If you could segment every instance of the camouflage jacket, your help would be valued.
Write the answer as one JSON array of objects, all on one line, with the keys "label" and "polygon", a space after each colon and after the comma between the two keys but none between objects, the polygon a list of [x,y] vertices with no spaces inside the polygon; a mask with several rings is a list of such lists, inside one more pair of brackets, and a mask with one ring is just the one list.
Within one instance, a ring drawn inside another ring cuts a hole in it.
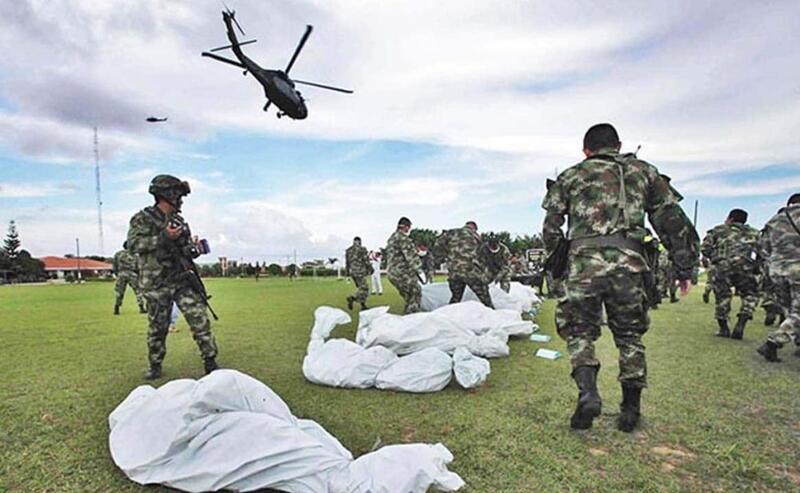
[{"label": "camouflage jacket", "polygon": [[766,223],[761,235],[760,246],[769,266],[770,275],[787,277],[791,279],[800,281],[800,234],[796,231],[787,217],[787,212],[796,226],[800,229],[800,205],[793,204],[782,209]]},{"label": "camouflage jacket", "polygon": [[453,229],[446,232],[437,240],[437,250],[446,257],[448,275],[468,279],[482,279],[485,275],[485,268],[480,257],[480,249],[482,242],[480,235],[465,225],[464,227]]},{"label": "camouflage jacket", "polygon": [[702,254],[710,260],[713,265],[718,266],[746,268],[754,271],[759,260],[759,233],[756,229],[744,224],[721,224],[708,231],[702,243]]},{"label": "camouflage jacket", "polygon": [[[191,234],[188,226],[179,215],[167,216],[155,206],[150,206],[135,214],[130,221],[127,239],[128,249],[138,257],[139,279],[141,289],[147,291],[165,286],[178,284],[184,282],[183,278],[184,270],[181,265],[180,257],[196,258],[198,254],[191,244]],[[183,224],[183,230],[181,235],[177,240],[172,240],[166,235],[165,227],[169,221],[177,221]]]},{"label": "camouflage jacket", "polygon": [[415,278],[422,267],[421,262],[417,254],[415,244],[409,235],[397,229],[388,239],[385,251],[385,256],[387,263],[387,272],[390,277],[411,279]]},{"label": "camouflage jacket", "polygon": [[123,249],[119,251],[114,255],[112,265],[112,270],[114,274],[128,273],[137,274],[138,270],[137,260],[135,256],[126,250]]},{"label": "camouflage jacket", "polygon": [[368,251],[364,246],[351,245],[346,251],[345,256],[347,274],[353,277],[365,277],[372,274],[373,269],[368,257]]},{"label": "camouflage jacket", "polygon": [[511,257],[510,249],[500,242],[498,252],[491,252],[487,244],[483,244],[480,249],[480,255],[485,266],[487,279],[488,282],[498,282],[502,280],[509,280],[512,274]]},{"label": "camouflage jacket", "polygon": [[[680,279],[689,279],[698,260],[699,242],[698,235],[678,203],[683,199],[671,186],[668,178],[660,174],[655,166],[639,159],[633,154],[620,154],[614,149],[601,149],[592,156],[561,173],[556,181],[549,186],[542,207],[547,210],[543,227],[543,237],[548,253],[553,252],[564,235],[561,228],[565,221],[565,216],[569,218],[567,240],[620,235],[636,242],[643,242],[646,236],[645,219],[646,214],[662,242],[666,247]],[[584,245],[570,249],[569,264],[569,275],[604,275],[619,268],[634,272],[646,272],[648,267],[643,255],[634,249],[619,247]]]}]

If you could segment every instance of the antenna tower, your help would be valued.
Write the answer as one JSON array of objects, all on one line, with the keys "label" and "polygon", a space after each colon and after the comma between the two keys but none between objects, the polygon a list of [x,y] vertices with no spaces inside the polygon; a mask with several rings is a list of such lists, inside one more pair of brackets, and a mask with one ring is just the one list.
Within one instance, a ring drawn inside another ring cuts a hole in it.
[{"label": "antenna tower", "polygon": [[99,238],[99,245],[100,255],[104,255],[104,245],[103,232],[102,211],[101,185],[100,176],[100,168],[98,142],[98,135],[97,128],[95,125],[94,130],[93,146],[95,165],[96,193],[97,207],[97,214]]}]

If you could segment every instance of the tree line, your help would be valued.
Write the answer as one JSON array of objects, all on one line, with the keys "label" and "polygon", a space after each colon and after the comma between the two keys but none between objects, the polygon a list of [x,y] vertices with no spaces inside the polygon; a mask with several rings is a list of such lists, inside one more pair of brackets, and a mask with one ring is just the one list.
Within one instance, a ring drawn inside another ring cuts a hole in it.
[{"label": "tree line", "polygon": [[9,224],[7,235],[0,250],[0,282],[30,282],[39,281],[45,279],[46,275],[43,262],[35,258],[26,250],[21,248],[21,242],[17,228],[14,219]]}]

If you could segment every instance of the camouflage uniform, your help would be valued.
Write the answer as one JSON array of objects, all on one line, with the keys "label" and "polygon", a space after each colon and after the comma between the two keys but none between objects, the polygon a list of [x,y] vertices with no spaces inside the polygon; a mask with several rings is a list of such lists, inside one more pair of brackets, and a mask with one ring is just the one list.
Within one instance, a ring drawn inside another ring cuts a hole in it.
[{"label": "camouflage uniform", "polygon": [[762,270],[762,274],[760,278],[761,307],[766,311],[765,325],[769,326],[773,324],[778,316],[785,316],[779,300],[777,290],[775,284],[772,280],[770,275],[768,266],[766,264]]},{"label": "camouflage uniform", "polygon": [[666,250],[662,250],[659,255],[658,268],[658,285],[661,296],[665,296],[669,295],[671,302],[676,302],[680,300],[676,297],[678,287],[676,281],[675,272]]},{"label": "camouflage uniform", "polygon": [[114,256],[112,266],[113,273],[116,275],[115,292],[116,296],[115,305],[115,313],[117,313],[123,302],[125,293],[127,286],[131,287],[135,294],[140,311],[145,313],[145,303],[138,282],[138,270],[136,258],[129,252],[125,249],[117,252]]},{"label": "camouflage uniform", "polygon": [[702,245],[702,254],[709,259],[716,270],[713,281],[713,288],[716,302],[715,315],[717,320],[727,320],[731,310],[732,288],[736,288],[736,294],[742,298],[742,302],[739,317],[750,321],[758,302],[758,250],[759,232],[748,225],[737,223],[719,225],[708,231]]},{"label": "camouflage uniform", "polygon": [[166,234],[165,227],[169,222],[184,221],[176,214],[168,218],[157,206],[150,206],[140,211],[132,217],[127,238],[129,249],[138,256],[140,286],[147,301],[149,323],[148,340],[148,349],[151,368],[160,367],[166,353],[166,342],[173,301],[177,304],[191,330],[204,361],[213,361],[217,354],[217,346],[211,330],[206,307],[200,295],[191,287],[179,262],[179,250],[188,247],[180,242],[191,238],[187,224],[181,238],[172,241]]},{"label": "camouflage uniform", "polygon": [[[771,361],[779,361],[775,353],[776,349],[794,340],[796,344],[800,341],[800,233],[796,231],[787,217],[787,213],[796,226],[800,227],[800,204],[792,204],[780,211],[768,221],[762,233],[760,245],[768,262],[771,279],[775,286],[779,301],[786,314],[786,318],[780,326],[768,334],[767,343],[758,350]],[[771,345],[774,358],[769,358],[763,351]]]},{"label": "camouflage uniform", "polygon": [[364,305],[369,294],[369,289],[367,283],[367,279],[373,272],[367,249],[363,246],[354,244],[347,249],[345,257],[346,263],[346,272],[352,279],[356,287],[356,293],[348,297],[348,303],[352,303],[352,301],[356,301]]},{"label": "camouflage uniform", "polygon": [[484,243],[481,247],[481,256],[486,267],[486,277],[488,283],[497,282],[506,293],[510,292],[510,285],[512,272],[511,257],[511,253],[507,246],[502,243],[498,244],[499,248],[496,252],[492,252],[488,244]]},{"label": "camouflage uniform", "polygon": [[[643,274],[649,270],[642,252],[642,242],[646,235],[644,224],[646,212],[660,239],[669,251],[677,276],[682,279],[689,278],[697,260],[698,240],[696,233],[678,204],[682,198],[671,186],[667,177],[660,175],[655,167],[631,154],[619,154],[614,148],[603,148],[582,162],[564,171],[548,191],[542,206],[547,210],[543,230],[543,237],[548,251],[552,253],[563,236],[564,216],[569,216],[568,238],[570,242],[568,273],[565,283],[565,297],[559,300],[556,312],[556,324],[559,335],[565,340],[574,371],[583,366],[599,368],[600,364],[595,355],[594,342],[600,335],[603,306],[607,314],[607,321],[619,351],[619,379],[623,386],[642,388],[646,386],[645,348],[641,338],[648,328],[647,302],[643,282]],[[624,187],[619,186],[624,176]]]},{"label": "camouflage uniform", "polygon": [[709,294],[713,291],[713,285],[716,269],[713,265],[709,265],[709,266],[706,270],[706,281],[703,294],[703,299],[705,303],[708,303],[709,298]]},{"label": "camouflage uniform", "polygon": [[465,290],[468,285],[485,306],[493,308],[492,301],[489,292],[488,285],[485,280],[485,269],[479,255],[479,251],[481,244],[481,238],[476,231],[467,226],[447,231],[437,239],[435,250],[445,252],[448,272],[448,282],[451,293],[450,303],[457,303],[461,301]]},{"label": "camouflage uniform", "polygon": [[421,311],[421,289],[418,277],[418,273],[421,268],[421,262],[416,252],[416,246],[408,234],[398,229],[388,238],[385,254],[387,262],[387,276],[389,280],[396,288],[405,302],[404,315]]},{"label": "camouflage uniform", "polygon": [[427,251],[424,255],[419,255],[421,262],[423,272],[425,276],[426,284],[430,284],[434,282],[434,276],[436,267],[434,258],[431,252]]}]

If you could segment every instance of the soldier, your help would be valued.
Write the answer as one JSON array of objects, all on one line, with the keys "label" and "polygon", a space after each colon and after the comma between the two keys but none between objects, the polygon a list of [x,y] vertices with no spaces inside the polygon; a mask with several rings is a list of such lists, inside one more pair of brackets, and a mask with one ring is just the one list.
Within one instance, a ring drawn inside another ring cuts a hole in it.
[{"label": "soldier", "polygon": [[425,244],[421,243],[417,245],[417,253],[420,259],[425,280],[425,284],[430,284],[434,282],[435,266],[434,258]]},{"label": "soldier", "polygon": [[773,326],[778,318],[779,320],[779,326],[785,318],[782,307],[779,302],[775,286],[771,279],[769,271],[768,265],[763,265],[762,274],[760,280],[760,291],[762,296],[761,305],[764,309],[766,313],[764,322],[765,326]]},{"label": "soldier", "polygon": [[704,303],[708,304],[710,301],[710,294],[713,290],[713,281],[716,269],[706,260],[708,259],[703,259],[704,265],[706,268],[706,281],[702,298]]},{"label": "soldier", "polygon": [[461,228],[453,229],[442,233],[436,242],[435,249],[443,253],[446,258],[448,273],[448,282],[451,293],[450,304],[460,302],[468,285],[482,303],[487,307],[494,308],[489,292],[488,285],[485,281],[485,269],[479,254],[481,239],[477,231],[477,224],[473,221],[469,221]]},{"label": "soldier", "polygon": [[370,254],[370,261],[373,271],[371,278],[371,294],[375,295],[376,294],[380,296],[383,294],[383,290],[381,276],[381,268],[382,256],[380,251],[375,251]]},{"label": "soldier", "polygon": [[[719,225],[708,231],[702,245],[703,256],[708,259],[715,269],[713,284],[715,299],[715,315],[720,329],[716,335],[720,337],[728,337],[738,340],[742,339],[746,324],[751,319],[758,301],[758,280],[759,260],[758,251],[759,231],[745,224],[748,216],[746,210],[734,209],[729,214],[724,224]],[[728,319],[731,309],[731,288],[735,288],[737,295],[741,297],[742,301],[736,326],[732,332],[729,330]]]},{"label": "soldier", "polygon": [[486,267],[486,275],[488,283],[498,283],[501,289],[507,293],[510,292],[510,285],[512,272],[511,255],[510,251],[507,246],[500,242],[498,238],[492,235],[486,242],[481,245],[481,256]]},{"label": "soldier", "polygon": [[387,272],[389,281],[394,285],[405,302],[404,314],[415,313],[421,310],[420,304],[422,291],[419,282],[418,273],[422,266],[416,251],[414,242],[409,235],[412,223],[408,218],[402,217],[398,222],[397,230],[388,239],[385,251],[387,262]]},{"label": "soldier", "polygon": [[345,259],[346,261],[345,269],[347,275],[351,277],[356,287],[356,293],[347,297],[347,301],[348,309],[352,310],[354,301],[359,301],[362,310],[367,310],[366,301],[369,294],[369,289],[367,283],[367,278],[373,273],[373,269],[370,263],[367,249],[362,246],[360,237],[355,237],[352,244],[346,251]]},{"label": "soldier", "polygon": [[149,193],[155,197],[155,204],[140,211],[131,218],[128,234],[128,245],[131,251],[138,256],[140,286],[147,301],[149,323],[148,346],[150,368],[144,377],[149,380],[160,378],[162,371],[162,362],[166,353],[166,339],[169,327],[173,302],[177,304],[191,330],[202,356],[207,374],[218,368],[216,361],[217,347],[210,327],[204,293],[199,292],[193,285],[189,276],[195,275],[193,260],[200,254],[191,237],[188,226],[179,215],[184,197],[190,193],[189,183],[169,175],[158,175],[150,182]]},{"label": "soldier", "polygon": [[[646,212],[657,234],[669,251],[678,278],[686,290],[698,257],[699,238],[679,205],[682,198],[671,186],[667,177],[660,175],[656,167],[637,158],[636,154],[619,154],[621,144],[615,128],[609,124],[598,124],[588,129],[583,142],[585,160],[561,173],[549,189],[543,203],[546,213],[543,230],[543,238],[548,252],[562,252],[563,242],[568,241],[566,293],[557,305],[556,324],[559,335],[565,339],[573,370],[572,374],[579,391],[577,407],[570,420],[572,429],[588,429],[601,411],[601,400],[596,384],[600,363],[595,355],[594,342],[600,335],[601,319],[605,308],[608,324],[619,352],[619,377],[623,396],[616,428],[630,433],[639,421],[641,391],[646,385],[645,348],[641,340],[649,325],[643,274],[649,270],[643,254],[646,232],[644,222]],[[569,219],[567,238],[562,231],[566,215]]]},{"label": "soldier", "polygon": [[674,270],[666,249],[660,246],[660,251],[658,265],[659,292],[663,296],[669,295],[671,303],[676,303],[680,301],[677,295],[677,291],[678,287],[676,281]]},{"label": "soldier", "polygon": [[[770,332],[765,343],[756,350],[768,361],[773,362],[781,361],[777,354],[777,350],[793,340],[797,344],[800,340],[800,192],[791,196],[786,208],[782,209],[768,221],[762,233],[760,245],[767,259],[771,279],[775,286],[781,306],[787,311],[787,316],[777,329]],[[800,357],[800,351],[794,354]]]},{"label": "soldier", "polygon": [[112,264],[112,271],[116,276],[115,291],[116,297],[114,309],[114,314],[119,315],[127,286],[129,285],[135,294],[140,313],[147,313],[144,301],[138,282],[138,271],[137,260],[127,249],[127,241],[123,243],[123,249],[117,252],[114,256]]}]

